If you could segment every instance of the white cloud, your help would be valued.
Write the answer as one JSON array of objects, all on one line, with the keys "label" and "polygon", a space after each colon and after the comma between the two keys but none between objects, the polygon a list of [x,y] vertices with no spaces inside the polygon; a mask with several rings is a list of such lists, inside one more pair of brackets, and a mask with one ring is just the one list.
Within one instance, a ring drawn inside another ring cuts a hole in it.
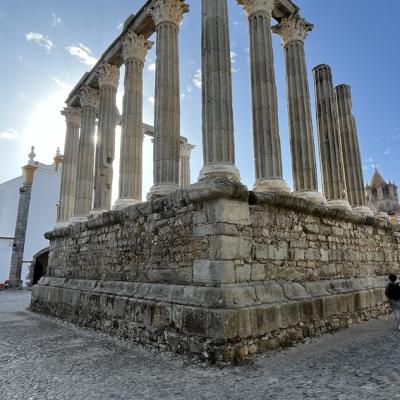
[{"label": "white cloud", "polygon": [[43,34],[32,32],[29,33],[25,35],[25,37],[28,42],[34,42],[38,44],[39,46],[44,47],[47,51],[51,52],[51,49],[55,47],[53,43],[49,38],[44,36]]},{"label": "white cloud", "polygon": [[193,79],[193,84],[199,89],[201,89],[202,85],[202,74],[201,69],[197,69]]},{"label": "white cloud", "polygon": [[235,64],[237,55],[238,54],[233,51],[231,51],[230,55],[232,64]]},{"label": "white cloud", "polygon": [[149,98],[147,99],[149,103],[151,103],[153,106],[155,103],[155,99],[152,95],[151,97],[147,97]]},{"label": "white cloud", "polygon": [[149,70],[147,71],[154,72],[156,71],[156,63],[152,62],[154,63],[151,63],[149,64],[147,69]]},{"label": "white cloud", "polygon": [[389,154],[391,150],[391,148],[387,148],[384,152],[384,154]]},{"label": "white cloud", "polygon": [[54,83],[55,83],[62,89],[66,90],[67,91],[71,91],[73,88],[73,86],[55,77],[51,79]]},{"label": "white cloud", "polygon": [[52,22],[51,26],[54,27],[57,25],[62,24],[62,19],[59,17],[54,13],[52,13]]},{"label": "white cloud", "polygon": [[83,63],[92,67],[96,64],[98,60],[94,57],[93,58],[92,53],[90,49],[86,46],[79,42],[78,46],[67,46],[66,49],[71,55],[76,57]]},{"label": "white cloud", "polygon": [[395,139],[400,139],[400,134],[393,136],[393,140],[394,139],[397,140]]},{"label": "white cloud", "polygon": [[121,22],[119,22],[116,28],[118,30],[122,30],[123,26],[123,23]]},{"label": "white cloud", "polygon": [[6,129],[8,130],[2,131],[0,133],[0,139],[9,140],[13,140],[17,139],[18,136],[16,131],[13,129]]}]

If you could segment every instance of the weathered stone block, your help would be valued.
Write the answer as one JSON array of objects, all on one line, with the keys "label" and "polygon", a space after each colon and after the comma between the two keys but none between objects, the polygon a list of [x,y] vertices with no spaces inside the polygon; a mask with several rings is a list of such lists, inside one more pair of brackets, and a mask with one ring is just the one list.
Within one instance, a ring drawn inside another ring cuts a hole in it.
[{"label": "weathered stone block", "polygon": [[263,264],[262,264],[255,263],[251,264],[251,280],[254,281],[261,281],[265,280],[265,265]]},{"label": "weathered stone block", "polygon": [[242,201],[238,201],[226,199],[217,199],[207,202],[205,205],[205,210],[207,217],[208,222],[212,223],[215,222],[223,222],[241,225],[250,225],[250,209],[248,204]]},{"label": "weathered stone block", "polygon": [[251,258],[251,250],[252,244],[250,238],[240,237],[236,237],[219,235],[219,236],[210,237],[209,240],[210,245],[208,255],[210,259],[217,260],[247,260]]},{"label": "weathered stone block", "polygon": [[279,328],[287,328],[291,326],[297,325],[300,321],[300,317],[299,304],[298,302],[290,302],[292,303],[281,304],[279,308]]},{"label": "weathered stone block", "polygon": [[251,275],[251,269],[250,265],[246,264],[238,264],[240,265],[236,265],[236,282],[241,283],[250,281]]},{"label": "weathered stone block", "polygon": [[199,284],[199,283],[211,285],[226,283],[235,283],[235,264],[231,261],[216,261],[198,260],[194,262],[193,271],[193,281]]}]

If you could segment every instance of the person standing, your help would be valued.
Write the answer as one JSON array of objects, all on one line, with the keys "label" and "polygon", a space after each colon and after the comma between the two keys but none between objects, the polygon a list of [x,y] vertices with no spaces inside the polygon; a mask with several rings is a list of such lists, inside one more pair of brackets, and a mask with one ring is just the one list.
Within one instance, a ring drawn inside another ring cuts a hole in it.
[{"label": "person standing", "polygon": [[388,296],[390,306],[395,315],[396,320],[399,331],[400,329],[400,286],[398,281],[397,280],[397,276],[394,274],[390,274],[388,277],[390,282],[387,285],[385,289],[385,294],[387,298]]}]

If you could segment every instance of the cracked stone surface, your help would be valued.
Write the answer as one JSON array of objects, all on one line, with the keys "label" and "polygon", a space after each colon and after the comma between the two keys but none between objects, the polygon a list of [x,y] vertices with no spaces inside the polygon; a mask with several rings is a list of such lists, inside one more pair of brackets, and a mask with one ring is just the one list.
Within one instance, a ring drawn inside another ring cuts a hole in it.
[{"label": "cracked stone surface", "polygon": [[158,353],[139,346],[89,331],[26,311],[30,297],[30,291],[3,291],[0,295],[0,399],[36,400],[103,399],[180,400],[221,399],[286,399],[355,399],[399,399],[398,379],[400,372],[400,331],[396,330],[393,315],[358,325],[346,330],[311,340],[292,348],[255,357],[246,365],[226,368],[210,367],[196,360],[167,353]]}]

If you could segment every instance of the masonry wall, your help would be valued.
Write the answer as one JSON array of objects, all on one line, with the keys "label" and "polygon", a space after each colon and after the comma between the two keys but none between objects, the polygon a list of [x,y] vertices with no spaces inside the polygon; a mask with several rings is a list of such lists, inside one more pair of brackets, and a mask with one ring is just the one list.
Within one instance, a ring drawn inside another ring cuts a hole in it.
[{"label": "masonry wall", "polygon": [[215,181],[211,188],[197,185],[161,199],[131,207],[123,211],[111,212],[83,224],[49,233],[47,237],[51,240],[48,276],[34,289],[31,307],[35,310],[164,349],[197,354],[210,359],[229,362],[245,357],[249,353],[266,350],[295,340],[347,326],[354,322],[387,312],[383,289],[387,272],[400,270],[400,231],[386,222],[331,210],[287,195],[256,195],[228,181]]}]

